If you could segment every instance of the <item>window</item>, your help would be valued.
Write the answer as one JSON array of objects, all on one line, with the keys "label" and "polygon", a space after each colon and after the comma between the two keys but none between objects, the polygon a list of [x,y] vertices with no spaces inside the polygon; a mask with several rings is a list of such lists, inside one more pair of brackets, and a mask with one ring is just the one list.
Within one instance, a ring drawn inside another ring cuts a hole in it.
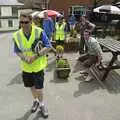
[{"label": "window", "polygon": [[18,16],[18,11],[17,7],[12,7],[12,15],[14,16]]},{"label": "window", "polygon": [[77,7],[74,7],[74,14],[77,15],[83,15],[85,11],[85,8],[81,6]]},{"label": "window", "polygon": [[76,15],[80,15],[80,16],[84,14],[86,10],[86,8],[82,6],[72,6],[70,7],[69,7],[68,11],[70,16],[71,15],[73,14]]},{"label": "window", "polygon": [[12,20],[8,20],[8,27],[13,27],[13,21]]}]

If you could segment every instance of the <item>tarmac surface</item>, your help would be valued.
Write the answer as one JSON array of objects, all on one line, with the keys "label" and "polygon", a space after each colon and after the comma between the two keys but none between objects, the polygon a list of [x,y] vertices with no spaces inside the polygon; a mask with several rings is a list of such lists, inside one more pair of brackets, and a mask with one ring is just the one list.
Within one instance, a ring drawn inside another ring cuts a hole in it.
[{"label": "tarmac surface", "polygon": [[[101,85],[100,85],[98,81],[94,80],[88,83],[84,82],[84,77],[80,74],[79,70],[83,68],[77,63],[76,58],[78,55],[78,53],[66,53],[64,56],[70,60],[71,70],[72,70],[70,76],[67,80],[62,80],[57,78],[55,72],[54,74],[55,68],[55,58],[53,54],[49,54],[49,65],[47,69],[46,70],[45,80],[44,99],[49,111],[49,115],[48,120],[120,120],[120,81],[116,81],[115,83],[111,80],[113,84],[108,84],[111,82],[107,82],[113,78],[109,77],[106,81],[105,88],[103,89]],[[6,34],[0,34],[0,41],[1,39],[0,49],[1,53],[0,54],[0,109],[1,107],[0,114],[0,120],[43,120],[43,119],[39,111],[33,114],[32,115],[29,111],[32,104],[33,99],[29,89],[23,87],[23,85],[21,77],[21,73],[19,65],[19,59],[15,54],[13,50],[13,45],[11,32]],[[105,59],[107,59],[112,56],[109,55],[111,54],[105,54]],[[115,76],[118,76],[118,80],[120,78],[118,74],[115,74]]]}]

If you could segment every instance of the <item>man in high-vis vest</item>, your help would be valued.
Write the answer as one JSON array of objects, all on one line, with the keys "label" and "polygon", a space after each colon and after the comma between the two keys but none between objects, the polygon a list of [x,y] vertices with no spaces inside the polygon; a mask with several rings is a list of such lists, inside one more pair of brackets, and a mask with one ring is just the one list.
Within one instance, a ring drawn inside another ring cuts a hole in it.
[{"label": "man in high-vis vest", "polygon": [[[26,87],[32,88],[31,89],[31,91],[34,99],[33,101],[33,105],[31,109],[32,114],[33,113],[39,108],[43,116],[44,117],[48,117],[48,111],[44,103],[43,99],[43,95],[44,71],[45,67],[46,69],[47,63],[47,59],[45,54],[50,50],[51,44],[48,39],[48,38],[45,33],[42,29],[37,27],[34,25],[32,25],[32,20],[31,16],[27,13],[21,13],[20,15],[20,19],[21,29],[14,33],[13,37],[14,43],[14,50],[16,54],[20,57],[21,62],[22,76],[25,88]],[[43,46],[40,51],[39,50],[37,54],[32,50],[32,46],[36,40],[38,40],[42,42]]]},{"label": "man in high-vis vest", "polygon": [[59,17],[58,20],[58,22],[56,22],[55,29],[55,35],[56,45],[64,45],[64,44],[66,37],[67,28],[66,24],[63,20],[63,17]]}]

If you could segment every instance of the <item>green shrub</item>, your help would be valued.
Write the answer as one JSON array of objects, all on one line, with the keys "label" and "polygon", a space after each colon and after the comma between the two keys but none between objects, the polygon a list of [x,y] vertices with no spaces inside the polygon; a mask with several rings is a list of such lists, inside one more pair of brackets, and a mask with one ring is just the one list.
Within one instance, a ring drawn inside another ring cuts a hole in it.
[{"label": "green shrub", "polygon": [[56,51],[59,53],[63,53],[64,51],[64,47],[61,45],[57,45],[56,47]]},{"label": "green shrub", "polygon": [[69,66],[69,64],[67,60],[66,59],[62,59],[62,58],[57,61],[57,66],[60,68],[68,68]]}]

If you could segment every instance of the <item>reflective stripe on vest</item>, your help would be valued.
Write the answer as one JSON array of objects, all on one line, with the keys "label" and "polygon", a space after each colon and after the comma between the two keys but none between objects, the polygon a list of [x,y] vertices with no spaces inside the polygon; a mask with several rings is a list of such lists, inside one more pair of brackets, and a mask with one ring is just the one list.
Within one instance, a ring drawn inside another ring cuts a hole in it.
[{"label": "reflective stripe on vest", "polygon": [[65,30],[64,32],[65,27],[65,23],[64,23],[59,26],[58,22],[57,24],[56,22],[56,40],[64,40],[65,38]]}]

